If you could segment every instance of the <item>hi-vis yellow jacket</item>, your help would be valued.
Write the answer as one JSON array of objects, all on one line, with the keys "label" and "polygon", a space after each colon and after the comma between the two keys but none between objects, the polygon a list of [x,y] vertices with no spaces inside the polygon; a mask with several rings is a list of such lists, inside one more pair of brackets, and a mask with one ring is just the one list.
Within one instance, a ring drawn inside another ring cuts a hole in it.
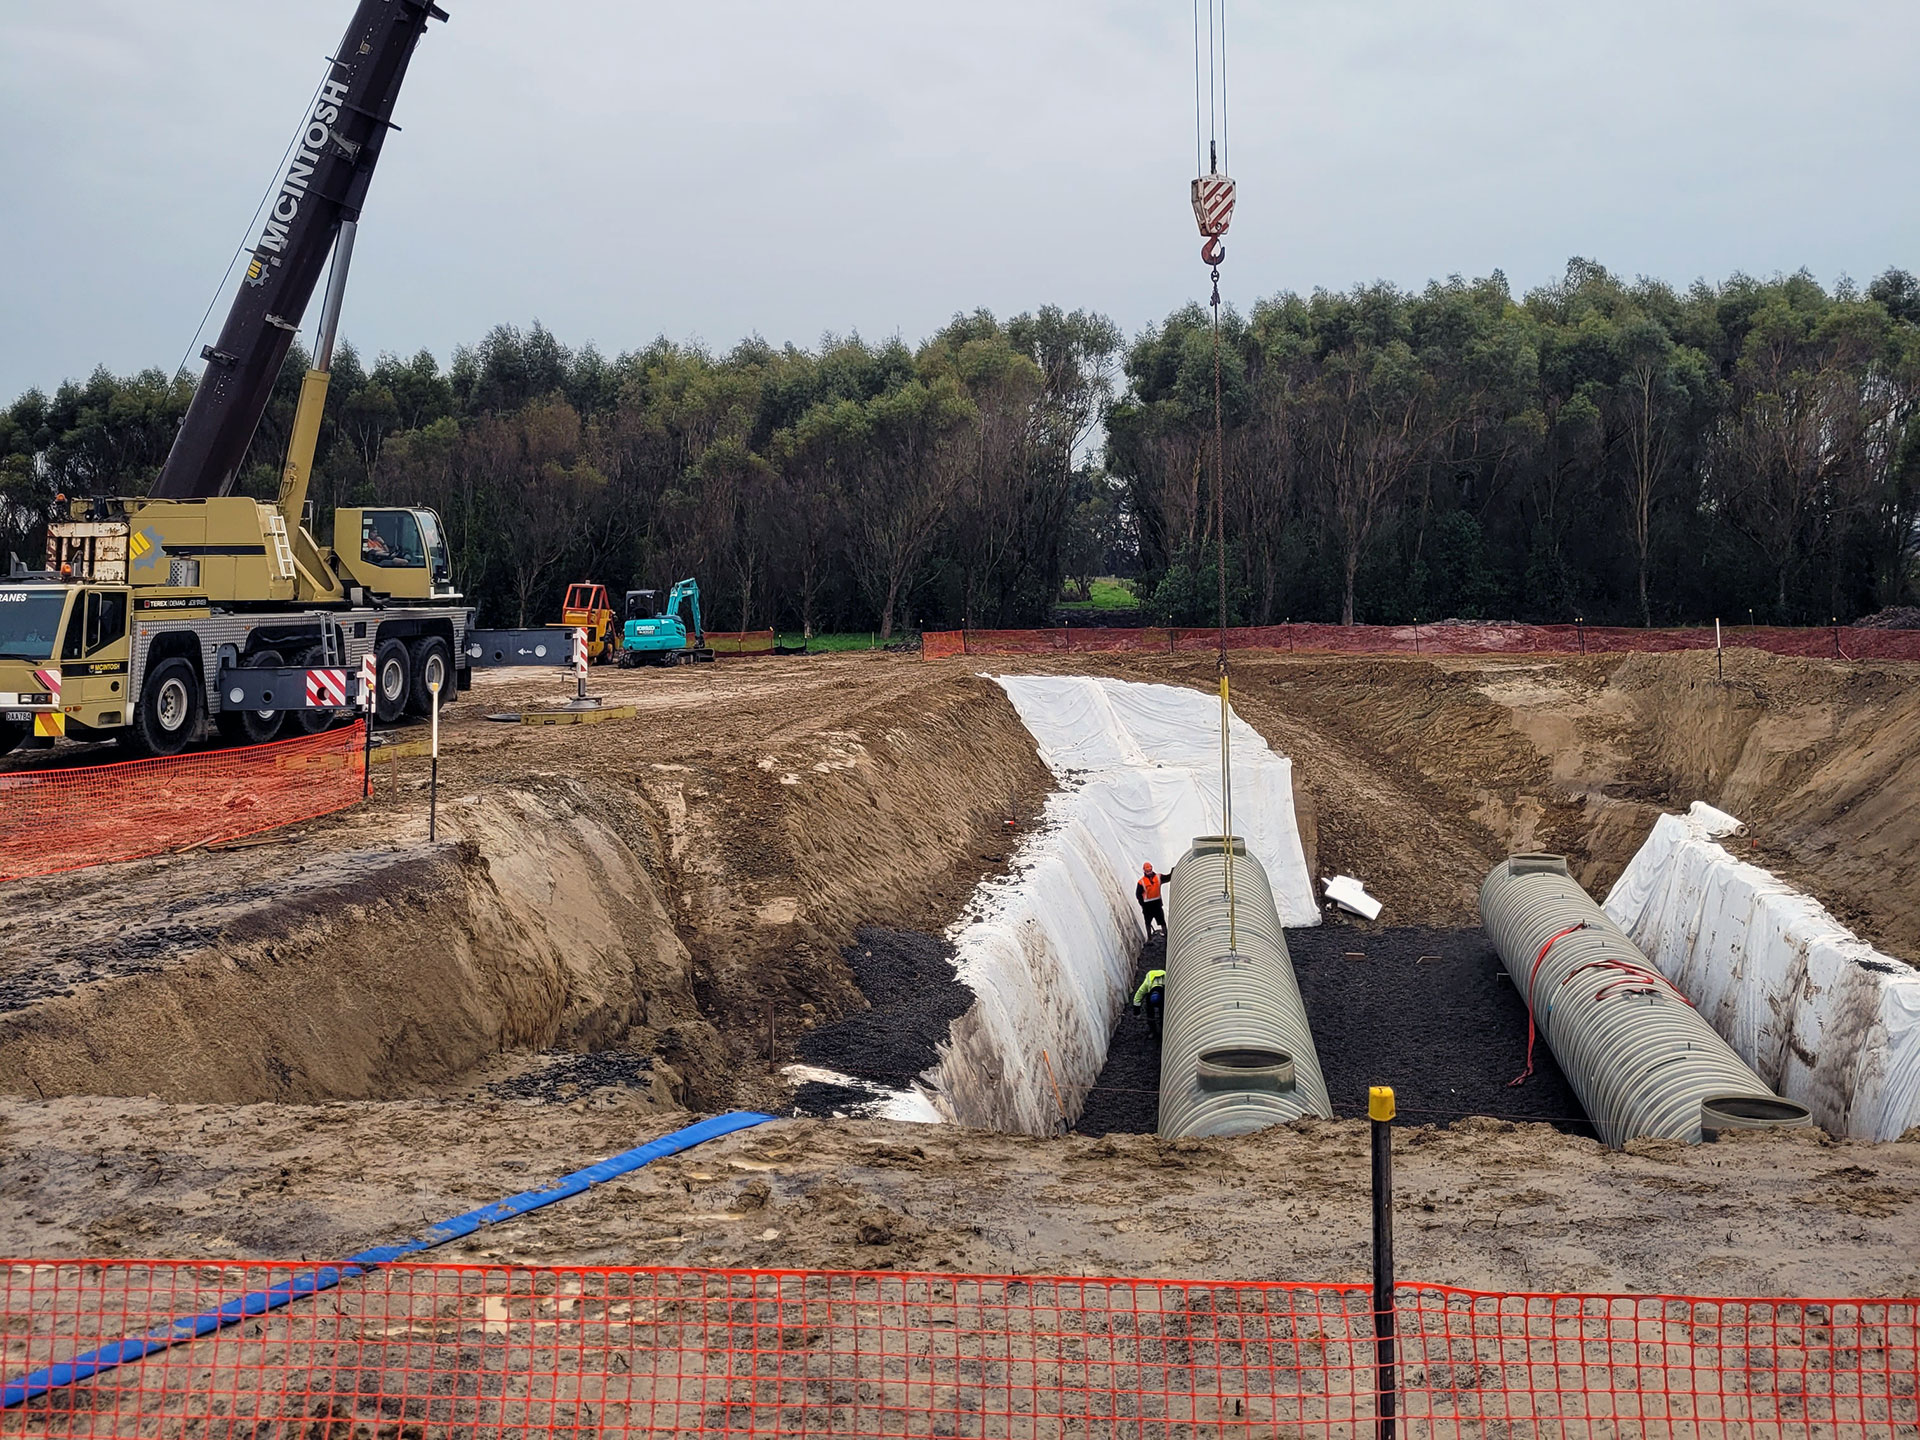
[{"label": "hi-vis yellow jacket", "polygon": [[1152,969],[1147,972],[1140,985],[1133,996],[1132,1005],[1136,1008],[1143,1004],[1148,994],[1154,989],[1163,988],[1165,981],[1165,971],[1161,969]]}]

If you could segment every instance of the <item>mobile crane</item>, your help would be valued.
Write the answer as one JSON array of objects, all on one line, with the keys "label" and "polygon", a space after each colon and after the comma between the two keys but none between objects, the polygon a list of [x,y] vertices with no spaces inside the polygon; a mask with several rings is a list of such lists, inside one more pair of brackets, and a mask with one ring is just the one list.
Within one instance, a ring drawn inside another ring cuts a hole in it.
[{"label": "mobile crane", "polygon": [[[78,497],[49,526],[44,570],[14,564],[0,582],[0,754],[24,742],[121,738],[143,754],[171,755],[192,744],[209,715],[228,741],[260,743],[289,728],[317,731],[351,716],[348,677],[368,654],[375,658],[375,711],[381,723],[429,711],[434,685],[447,694],[470,683],[474,616],[454,587],[440,517],[426,508],[350,507],[335,509],[332,547],[318,544],[304,524],[308,484],[357,224],[414,48],[430,22],[449,18],[432,0],[360,0],[294,146],[219,338],[201,352],[207,366],[162,471],[145,498]],[[231,493],[272,388],[330,255],[332,265],[276,504]]]}]

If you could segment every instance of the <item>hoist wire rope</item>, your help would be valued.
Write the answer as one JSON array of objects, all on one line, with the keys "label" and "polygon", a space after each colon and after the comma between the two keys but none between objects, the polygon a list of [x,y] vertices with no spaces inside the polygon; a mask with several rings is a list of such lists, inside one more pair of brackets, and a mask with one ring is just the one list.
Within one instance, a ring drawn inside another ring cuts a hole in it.
[{"label": "hoist wire rope", "polygon": [[[251,238],[258,233],[262,215],[286,176],[292,156],[304,133],[301,127],[296,126],[293,138],[289,140],[281,159],[258,203],[239,245],[231,257],[203,312],[202,317],[173,373],[175,378],[186,370],[195,345],[199,342],[212,312],[225,290],[237,260],[250,249]],[[320,91],[332,74],[332,68],[317,82],[302,115],[311,116],[318,101]]]},{"label": "hoist wire rope", "polygon": [[[1219,269],[1217,262],[1212,268],[1211,321],[1214,403],[1213,483],[1216,538],[1218,664],[1221,711],[1220,717],[1222,810],[1230,953],[1237,953],[1237,908],[1235,902],[1235,854],[1232,815],[1231,716],[1228,656],[1228,550],[1226,525],[1222,356]],[[1225,161],[1225,0],[1207,0],[1207,154],[1202,159],[1203,172],[1218,173]],[[1196,133],[1197,145],[1202,100],[1199,73],[1201,61],[1197,0],[1194,19]]]},{"label": "hoist wire rope", "polygon": [[[1196,160],[1196,174],[1205,174],[1204,126],[1202,121],[1199,31],[1199,0],[1193,0],[1192,18],[1193,22],[1195,121]],[[1207,0],[1210,7],[1213,0]]]},{"label": "hoist wire rope", "polygon": [[1216,99],[1215,16],[1215,0],[1208,0],[1208,110],[1210,142],[1217,140],[1218,128],[1218,109]]},{"label": "hoist wire rope", "polygon": [[1220,161],[1222,172],[1231,175],[1231,170],[1228,159],[1228,55],[1225,14],[1225,0],[1219,0],[1219,23],[1220,37],[1219,60],[1220,110]]}]

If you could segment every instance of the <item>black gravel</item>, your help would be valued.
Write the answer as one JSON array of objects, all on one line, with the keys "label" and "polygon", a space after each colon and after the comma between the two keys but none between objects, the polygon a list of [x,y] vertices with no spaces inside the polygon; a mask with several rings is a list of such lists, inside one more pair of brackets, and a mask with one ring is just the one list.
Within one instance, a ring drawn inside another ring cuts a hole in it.
[{"label": "black gravel", "polygon": [[[1572,1134],[1593,1135],[1579,1103],[1544,1043],[1534,1046],[1534,1074],[1518,1087],[1508,1085],[1526,1065],[1527,1010],[1482,930],[1397,927],[1368,930],[1337,923],[1286,933],[1335,1115],[1344,1118],[1365,1115],[1369,1086],[1392,1085],[1400,1117],[1408,1124],[1444,1124],[1473,1115],[1543,1122]],[[1075,1128],[1083,1134],[1148,1133],[1156,1127],[1159,1054],[1142,1021],[1123,1011],[1104,1067]],[[1141,955],[1134,980],[1162,962],[1165,942],[1157,937]]]},{"label": "black gravel", "polygon": [[897,1089],[937,1062],[936,1043],[946,1041],[951,1023],[970,1007],[974,994],[955,977],[953,948],[945,939],[920,932],[867,927],[841,952],[870,1007],[805,1033],[796,1044],[797,1053],[806,1062]]},{"label": "black gravel", "polygon": [[1410,1124],[1445,1124],[1471,1115],[1550,1123],[1570,1133],[1595,1134],[1574,1094],[1544,1043],[1534,1046],[1534,1074],[1518,1087],[1508,1084],[1525,1069],[1528,1012],[1491,943],[1482,930],[1397,927],[1367,930],[1335,923],[1286,934],[1335,1112],[1340,1118],[1365,1115],[1369,1086],[1392,1085],[1399,1113]]},{"label": "black gravel", "polygon": [[554,1051],[538,1058],[536,1067],[488,1086],[489,1092],[500,1097],[563,1105],[603,1088],[632,1089],[646,1087],[653,1057],[632,1051],[607,1050],[586,1054]]},{"label": "black gravel", "polygon": [[[1124,1010],[1110,1041],[1107,1060],[1085,1102],[1074,1132],[1086,1135],[1152,1132],[1157,1126],[1160,1047],[1151,1036],[1145,1019]],[[1157,932],[1142,948],[1131,984],[1135,988],[1148,970],[1165,966],[1165,936]]]},{"label": "black gravel", "polygon": [[873,1090],[825,1082],[809,1081],[796,1087],[792,1097],[792,1109],[795,1114],[830,1119],[836,1115],[863,1116],[878,1108],[882,1102]]}]

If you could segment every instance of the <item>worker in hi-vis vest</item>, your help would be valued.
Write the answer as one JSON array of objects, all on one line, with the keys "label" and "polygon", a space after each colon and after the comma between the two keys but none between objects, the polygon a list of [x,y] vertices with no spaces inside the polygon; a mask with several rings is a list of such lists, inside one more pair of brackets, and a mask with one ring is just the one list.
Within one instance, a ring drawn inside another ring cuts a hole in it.
[{"label": "worker in hi-vis vest", "polygon": [[1164,1002],[1165,971],[1161,969],[1149,969],[1133,996],[1132,1009],[1137,1015],[1144,1008],[1151,1033],[1156,1040],[1160,1037]]},{"label": "worker in hi-vis vest", "polygon": [[1152,935],[1154,927],[1157,923],[1162,933],[1166,934],[1166,924],[1161,895],[1163,877],[1157,874],[1151,862],[1144,862],[1142,878],[1136,883],[1136,897],[1141,909],[1149,940]]}]

